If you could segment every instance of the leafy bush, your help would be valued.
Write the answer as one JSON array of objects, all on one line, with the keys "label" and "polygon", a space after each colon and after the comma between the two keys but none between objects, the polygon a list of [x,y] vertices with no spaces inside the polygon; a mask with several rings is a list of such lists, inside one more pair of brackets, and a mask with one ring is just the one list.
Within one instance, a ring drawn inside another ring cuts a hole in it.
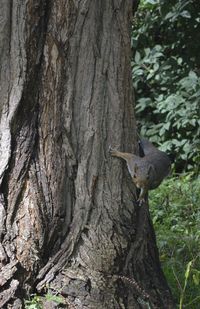
[{"label": "leafy bush", "polygon": [[175,297],[179,309],[184,308],[196,309],[200,301],[200,220],[200,211],[199,207],[200,197],[200,178],[194,179],[192,173],[174,177],[165,181],[158,189],[150,192],[150,209],[153,222],[157,237],[157,242],[160,254],[160,258],[165,275]]},{"label": "leafy bush", "polygon": [[181,0],[171,1],[163,0],[159,1],[153,0],[143,0],[136,16],[132,39],[132,44],[136,52],[134,53],[132,74],[134,86],[136,90],[136,113],[141,126],[141,135],[148,137],[154,142],[161,146],[161,149],[174,154],[176,169],[178,171],[195,167],[198,173],[200,158],[200,80],[199,74],[200,60],[200,56],[198,48],[198,43],[200,39],[200,17],[196,0]]}]

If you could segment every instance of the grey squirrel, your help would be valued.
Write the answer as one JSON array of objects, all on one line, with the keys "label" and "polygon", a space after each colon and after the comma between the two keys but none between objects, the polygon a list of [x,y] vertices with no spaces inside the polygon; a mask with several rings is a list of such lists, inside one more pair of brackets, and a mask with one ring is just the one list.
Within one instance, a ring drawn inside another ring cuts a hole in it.
[{"label": "grey squirrel", "polygon": [[146,194],[148,191],[156,188],[160,185],[163,179],[169,174],[171,167],[171,162],[167,154],[157,149],[151,142],[146,139],[142,138],[140,141],[140,146],[144,154],[143,158],[130,153],[121,152],[111,148],[109,150],[111,155],[126,160],[127,165],[129,172],[136,187],[140,189],[139,201],[143,202]]}]

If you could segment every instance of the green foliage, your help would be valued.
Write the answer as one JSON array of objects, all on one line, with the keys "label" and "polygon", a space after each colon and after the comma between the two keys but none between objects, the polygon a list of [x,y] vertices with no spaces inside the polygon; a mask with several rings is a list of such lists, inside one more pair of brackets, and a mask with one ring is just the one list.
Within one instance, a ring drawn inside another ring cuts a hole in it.
[{"label": "green foliage", "polygon": [[43,308],[42,303],[42,298],[40,296],[36,295],[32,295],[32,296],[29,300],[25,300],[25,309],[41,309]]},{"label": "green foliage", "polygon": [[194,179],[192,173],[176,177],[166,180],[158,189],[150,192],[150,206],[151,214],[157,237],[157,242],[160,254],[160,258],[165,275],[175,297],[179,309],[185,308],[196,309],[200,299],[200,254],[199,250],[200,246],[200,211],[199,207],[200,197],[200,178]]},{"label": "green foliage", "polygon": [[200,39],[200,16],[197,1],[193,0],[181,0],[169,1],[165,0],[157,1],[143,0],[136,16],[132,39],[132,44],[134,48],[135,52],[132,64],[132,69],[134,86],[136,90],[136,99],[137,103],[136,108],[137,117],[141,125],[141,135],[148,137],[154,142],[161,146],[161,149],[174,154],[176,167],[177,170],[190,169],[195,166],[198,172],[200,157],[200,79],[199,75],[200,61],[200,55],[198,46]]},{"label": "green foliage", "polygon": [[52,301],[58,304],[63,304],[65,303],[63,297],[58,295],[54,295],[50,293],[48,293],[45,295],[45,299],[49,301]]},{"label": "green foliage", "polygon": [[58,295],[51,294],[49,291],[48,293],[44,295],[44,297],[37,295],[33,294],[29,300],[25,300],[25,308],[28,309],[42,309],[43,307],[43,303],[46,301],[51,301],[57,304],[65,304],[65,302],[62,296]]}]

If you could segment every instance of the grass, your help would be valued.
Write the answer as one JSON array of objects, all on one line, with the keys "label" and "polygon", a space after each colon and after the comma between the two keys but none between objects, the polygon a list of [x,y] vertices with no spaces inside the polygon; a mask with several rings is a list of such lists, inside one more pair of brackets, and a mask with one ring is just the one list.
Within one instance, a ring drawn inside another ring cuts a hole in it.
[{"label": "grass", "polygon": [[170,286],[177,304],[177,308],[181,309],[185,308],[196,309],[200,301],[200,178],[194,178],[191,173],[168,179],[156,190],[150,192],[150,209],[153,222],[157,237],[157,243],[159,248],[161,264],[167,280]]}]

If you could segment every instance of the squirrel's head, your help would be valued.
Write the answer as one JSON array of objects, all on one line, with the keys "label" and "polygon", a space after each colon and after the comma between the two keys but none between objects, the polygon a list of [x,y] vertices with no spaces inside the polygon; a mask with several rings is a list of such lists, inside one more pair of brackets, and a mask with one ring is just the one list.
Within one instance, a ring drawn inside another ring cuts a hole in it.
[{"label": "squirrel's head", "polygon": [[153,166],[151,164],[145,165],[144,165],[141,167],[136,164],[135,164],[134,168],[133,181],[135,183],[136,187],[142,189],[140,188],[146,189],[148,190],[150,182],[150,179],[151,173],[153,170]]}]

